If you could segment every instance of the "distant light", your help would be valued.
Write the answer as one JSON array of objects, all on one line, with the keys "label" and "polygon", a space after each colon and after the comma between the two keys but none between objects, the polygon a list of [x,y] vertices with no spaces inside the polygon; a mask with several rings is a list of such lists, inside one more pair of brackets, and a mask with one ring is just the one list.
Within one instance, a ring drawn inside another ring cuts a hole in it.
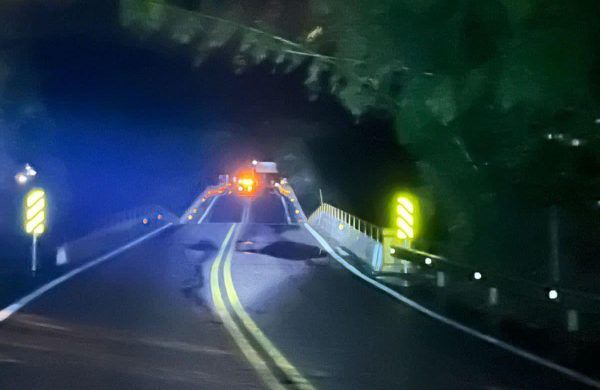
[{"label": "distant light", "polygon": [[290,199],[291,202],[295,202],[295,199],[291,198]]},{"label": "distant light", "polygon": [[148,224],[148,219],[146,218],[143,219],[143,223],[144,225]]},{"label": "distant light", "polygon": [[395,254],[396,252],[395,248],[390,248],[390,252],[391,254]]},{"label": "distant light", "polygon": [[595,124],[600,124],[600,118],[598,118],[595,120]]},{"label": "distant light", "polygon": [[295,214],[299,214],[300,212],[297,208],[295,211]]},{"label": "distant light", "polygon": [[158,220],[162,220],[163,219],[163,215],[162,214],[158,214],[157,218]]},{"label": "distant light", "polygon": [[425,264],[427,265],[431,265],[432,263],[432,259],[430,257],[426,257],[425,260]]},{"label": "distant light", "polygon": [[188,220],[192,220],[193,218],[193,216],[192,215],[188,215]]},{"label": "distant light", "polygon": [[258,161],[257,160],[253,160],[252,163],[252,165],[256,166],[258,163]]},{"label": "distant light", "polygon": [[281,185],[279,183],[275,183],[274,185],[275,187],[279,187]]},{"label": "distant light", "polygon": [[28,177],[24,174],[22,173],[18,173],[15,177],[16,182],[20,185],[23,185],[27,183],[28,179]]},{"label": "distant light", "polygon": [[37,175],[37,172],[31,165],[27,164],[25,166],[25,174],[30,177],[33,177]]},{"label": "distant light", "polygon": [[576,138],[575,138],[571,140],[571,146],[577,147],[581,145],[581,140]]},{"label": "distant light", "polygon": [[195,207],[193,210],[193,213],[197,213],[198,211],[197,207],[196,209]]},{"label": "distant light", "polygon": [[338,228],[340,229],[338,230],[343,230],[344,229],[344,225],[343,224],[339,224]]},{"label": "distant light", "polygon": [[553,139],[553,135],[551,133],[547,133],[546,135],[546,139],[551,140]]},{"label": "distant light", "polygon": [[558,291],[554,289],[550,289],[548,292],[548,298],[552,300],[556,300],[558,297]]},{"label": "distant light", "polygon": [[473,273],[473,277],[475,280],[479,280],[482,279],[482,275],[481,273],[476,271],[476,272]]},{"label": "distant light", "polygon": [[243,191],[243,187],[242,186],[238,186],[238,191]]}]

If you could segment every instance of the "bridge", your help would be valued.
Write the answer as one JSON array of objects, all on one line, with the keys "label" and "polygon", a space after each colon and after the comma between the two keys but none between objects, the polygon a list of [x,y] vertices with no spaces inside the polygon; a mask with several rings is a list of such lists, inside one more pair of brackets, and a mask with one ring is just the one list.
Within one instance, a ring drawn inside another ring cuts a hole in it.
[{"label": "bridge", "polygon": [[350,242],[345,246],[326,227],[333,222],[337,230],[352,229],[356,237],[353,241],[377,246],[379,242],[373,227],[332,211],[332,206],[322,206],[308,219],[292,188],[287,183],[253,196],[240,196],[226,185],[206,188],[179,218],[160,208],[141,209],[120,217],[111,227],[58,249],[62,272],[0,310],[1,388],[183,388],[250,388],[291,389],[336,388],[574,388],[599,385],[595,379],[491,337],[433,311],[411,299],[385,275],[376,276],[366,268],[373,258],[365,258]]}]

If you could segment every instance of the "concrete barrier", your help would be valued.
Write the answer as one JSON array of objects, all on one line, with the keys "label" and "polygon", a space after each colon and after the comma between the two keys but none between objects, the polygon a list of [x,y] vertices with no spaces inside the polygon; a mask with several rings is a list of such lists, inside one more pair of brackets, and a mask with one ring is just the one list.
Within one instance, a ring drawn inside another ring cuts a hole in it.
[{"label": "concrete barrier", "polygon": [[384,256],[382,244],[350,225],[324,212],[311,215],[310,222],[311,226],[328,239],[334,242],[334,249],[339,250],[350,251],[354,255],[372,272],[376,273],[384,271]]}]

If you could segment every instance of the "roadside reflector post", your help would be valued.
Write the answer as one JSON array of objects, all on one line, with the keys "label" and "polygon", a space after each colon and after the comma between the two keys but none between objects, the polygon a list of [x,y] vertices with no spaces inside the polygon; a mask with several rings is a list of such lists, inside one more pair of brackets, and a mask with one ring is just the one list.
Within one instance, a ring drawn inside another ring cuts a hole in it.
[{"label": "roadside reflector post", "polygon": [[439,287],[445,287],[446,283],[446,279],[445,274],[443,271],[437,271],[436,276],[436,286]]},{"label": "roadside reflector post", "polygon": [[37,271],[37,234],[33,234],[32,237],[32,255],[31,268],[31,272],[34,273]]},{"label": "roadside reflector post", "polygon": [[567,331],[570,332],[575,332],[579,330],[579,318],[578,311],[573,309],[569,309],[568,311],[567,309]]},{"label": "roadside reflector post", "polygon": [[497,305],[498,303],[498,289],[495,287],[490,287],[489,289],[488,300],[488,304],[492,306]]},{"label": "roadside reflector post", "polygon": [[417,237],[419,208],[418,201],[415,196],[405,193],[400,193],[395,196],[393,219],[397,232],[397,238],[402,240],[402,246],[406,248],[411,248],[412,242]]},{"label": "roadside reflector post", "polygon": [[46,222],[47,206],[46,195],[43,189],[35,188],[26,193],[24,204],[24,231],[32,236],[31,263],[31,272],[36,273],[38,266],[38,252],[37,248],[38,244],[38,237],[44,233],[46,229]]}]

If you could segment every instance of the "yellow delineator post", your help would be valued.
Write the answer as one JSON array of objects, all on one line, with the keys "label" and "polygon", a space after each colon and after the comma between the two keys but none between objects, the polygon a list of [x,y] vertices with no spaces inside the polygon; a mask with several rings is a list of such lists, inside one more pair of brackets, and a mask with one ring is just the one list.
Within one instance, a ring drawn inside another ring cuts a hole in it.
[{"label": "yellow delineator post", "polygon": [[416,200],[413,196],[405,194],[400,194],[395,197],[393,218],[394,224],[394,228],[387,228],[383,230],[383,238],[382,242],[383,250],[383,263],[382,270],[392,272],[399,268],[401,260],[392,255],[392,247],[398,247],[411,248],[412,241],[416,236],[416,228],[418,209],[418,205]]},{"label": "yellow delineator post", "polygon": [[32,235],[32,254],[31,271],[36,273],[37,267],[37,238],[44,233],[46,229],[47,203],[44,190],[37,188],[32,190],[25,196],[24,213],[24,229],[26,233]]},{"label": "yellow delineator post", "polygon": [[401,195],[397,197],[396,212],[396,216],[397,238],[408,241],[408,245],[410,246],[410,241],[415,238],[415,204],[408,196]]}]

